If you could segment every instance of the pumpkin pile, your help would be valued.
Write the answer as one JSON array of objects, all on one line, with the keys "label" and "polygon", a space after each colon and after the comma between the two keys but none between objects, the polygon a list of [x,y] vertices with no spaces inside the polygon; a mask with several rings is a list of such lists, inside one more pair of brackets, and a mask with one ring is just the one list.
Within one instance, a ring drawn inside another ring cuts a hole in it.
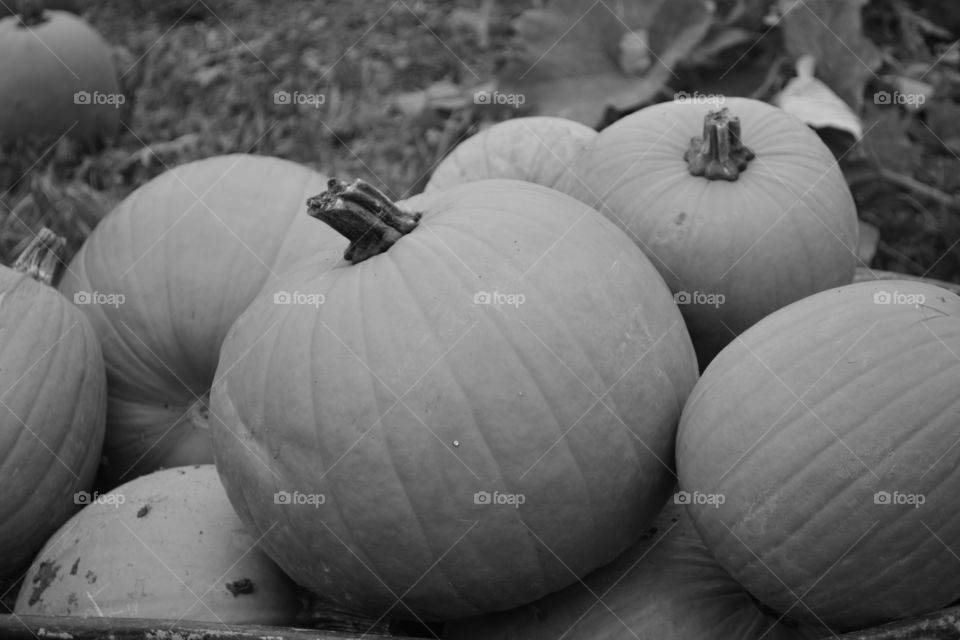
[{"label": "pumpkin pile", "polygon": [[[86,383],[92,398],[42,422],[84,468],[42,494],[37,504],[92,486],[95,455],[104,454],[89,505],[70,519],[70,507],[42,531],[19,497],[1,506],[17,516],[0,524],[0,557],[10,580],[32,560],[17,602],[18,614],[132,616],[294,625],[303,590],[372,625],[388,619],[444,624],[444,638],[812,639],[935,611],[960,598],[951,543],[960,533],[952,496],[960,491],[958,433],[960,423],[960,297],[933,284],[894,280],[854,283],[858,224],[853,200],[830,152],[806,126],[775,107],[749,99],[729,99],[719,111],[691,103],[659,104],[626,117],[599,134],[562,118],[519,118],[493,126],[461,144],[437,169],[424,193],[398,202],[365,181],[335,180],[284,160],[246,155],[215,157],[177,167],[137,190],[105,217],[70,264],[57,292],[37,284],[85,329],[70,345],[89,360],[58,365],[80,378],[56,385],[79,399]],[[25,468],[36,471],[21,488],[53,476],[16,426],[7,428],[17,446],[0,467],[8,484]],[[94,608],[80,598],[102,577],[110,578]],[[33,531],[41,543],[23,549],[8,530]],[[1,371],[29,381],[26,355]],[[51,341],[31,324],[38,350]]]}]

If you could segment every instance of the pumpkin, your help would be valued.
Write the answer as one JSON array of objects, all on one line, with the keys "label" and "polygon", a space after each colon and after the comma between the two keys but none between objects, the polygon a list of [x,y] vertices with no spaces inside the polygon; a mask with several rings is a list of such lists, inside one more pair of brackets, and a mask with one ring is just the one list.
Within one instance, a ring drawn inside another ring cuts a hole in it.
[{"label": "pumpkin", "polygon": [[0,593],[3,583],[20,577],[46,538],[77,510],[74,493],[91,488],[104,436],[106,385],[102,355],[96,335],[84,317],[50,285],[65,241],[46,228],[35,236],[12,268],[0,267],[0,408]]},{"label": "pumpkin", "polygon": [[631,240],[593,210],[553,189],[514,180],[477,181],[394,204],[370,185],[332,180],[328,191],[309,201],[310,212],[351,239],[349,250],[307,260],[265,290],[238,319],[224,342],[211,399],[214,455],[229,497],[243,520],[263,535],[262,546],[294,580],[340,605],[365,615],[445,619],[517,606],[558,589],[611,560],[637,538],[663,505],[673,484],[672,463],[676,419],[697,374],[692,344],[664,282]]},{"label": "pumpkin", "polygon": [[791,623],[763,609],[713,558],[703,545],[684,508],[673,501],[666,506],[640,540],[611,563],[592,573],[581,582],[518,609],[449,622],[444,626],[444,640],[480,640],[490,638],[501,640],[613,640],[623,638],[670,640],[797,640],[826,637],[826,631],[813,625]]},{"label": "pumpkin", "polygon": [[576,121],[551,116],[532,116],[516,118],[498,123],[470,137],[460,144],[438,164],[424,190],[428,192],[482,179],[505,178],[529,181],[566,192],[571,190],[571,182],[577,180],[570,170],[575,160],[596,137],[597,131]]},{"label": "pumpkin", "polygon": [[300,606],[295,586],[256,545],[258,540],[245,529],[231,507],[213,464],[168,469],[145,475],[104,494],[87,494],[87,505],[51,537],[27,573],[13,612],[24,615],[145,618],[217,622],[225,624],[294,624]]},{"label": "pumpkin", "polygon": [[574,166],[574,173],[581,178],[573,195],[594,206],[629,233],[657,267],[675,295],[693,338],[702,369],[732,338],[772,311],[812,293],[851,282],[857,261],[858,225],[854,201],[832,154],[813,131],[797,119],[776,107],[751,99],[727,98],[722,109],[710,112],[709,105],[694,102],[660,103],[631,114],[603,130]]},{"label": "pumpkin", "polygon": [[823,622],[839,630],[859,628],[940,608],[960,597],[960,579],[950,545],[960,534],[956,505],[960,452],[954,445],[960,425],[960,360],[960,297],[936,286],[902,280],[858,283],[822,292],[781,309],[753,326],[722,352],[706,370],[685,407],[678,434],[677,463],[681,487],[693,497],[688,507],[695,525],[717,560],[759,600],[786,616]]},{"label": "pumpkin", "polygon": [[337,234],[307,218],[303,200],[326,182],[324,177],[312,170],[282,159],[241,154],[215,157],[182,165],[156,178],[134,191],[101,221],[72,261],[59,289],[79,305],[100,335],[107,367],[109,399],[102,479],[106,488],[159,468],[212,462],[207,425],[207,394],[216,368],[220,343],[232,323],[265,283],[289,263],[328,242],[340,248],[346,244]]},{"label": "pumpkin", "polygon": [[119,106],[125,101],[119,90],[117,75],[109,47],[92,27],[78,17],[65,11],[42,11],[32,2],[23,2],[24,9],[20,16],[11,16],[0,19],[0,93],[4,98],[0,103],[0,138],[19,139],[32,136],[48,139],[56,139],[65,135],[89,144],[97,144],[115,134],[120,125]]}]

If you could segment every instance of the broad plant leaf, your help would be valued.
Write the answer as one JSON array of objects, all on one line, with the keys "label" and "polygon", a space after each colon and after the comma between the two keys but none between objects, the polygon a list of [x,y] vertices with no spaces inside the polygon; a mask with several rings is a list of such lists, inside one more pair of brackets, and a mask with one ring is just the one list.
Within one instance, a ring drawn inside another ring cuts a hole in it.
[{"label": "broad plant leaf", "polygon": [[585,0],[556,0],[545,8],[525,11],[514,23],[516,53],[505,65],[498,78],[500,92],[522,94],[528,107],[535,113],[566,117],[594,127],[599,123],[608,107],[626,111],[651,101],[673,77],[673,68],[686,58],[706,34],[713,23],[715,9],[711,0],[653,0],[645,2],[605,2]]},{"label": "broad plant leaf", "polygon": [[878,49],[862,32],[861,7],[870,0],[780,0],[779,5],[787,53],[796,60],[805,55],[811,55],[816,60],[817,76],[859,114],[863,105],[863,94],[867,81],[875,76],[875,71],[881,64],[881,55]]},{"label": "broad plant leaf", "polygon": [[814,58],[808,54],[799,58],[796,65],[797,76],[789,81],[782,91],[775,96],[771,102],[798,118],[813,128],[829,127],[847,132],[857,139],[863,135],[863,128],[860,119],[849,106],[822,82],[814,76]]}]

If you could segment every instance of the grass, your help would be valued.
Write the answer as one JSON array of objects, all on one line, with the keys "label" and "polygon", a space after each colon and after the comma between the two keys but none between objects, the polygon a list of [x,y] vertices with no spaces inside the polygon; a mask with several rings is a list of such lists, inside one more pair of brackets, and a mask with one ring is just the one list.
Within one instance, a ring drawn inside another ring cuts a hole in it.
[{"label": "grass", "polygon": [[[506,47],[506,31],[495,29],[488,50],[478,46],[478,33],[449,20],[452,11],[476,9],[480,3],[463,0],[442,4],[401,0],[375,0],[359,5],[342,1],[320,3],[298,0],[271,3],[254,0],[208,2],[216,15],[207,14],[202,4],[187,2],[150,3],[147,15],[135,2],[109,0],[90,5],[83,15],[116,49],[125,103],[121,108],[123,126],[119,137],[103,150],[88,154],[66,140],[52,148],[42,145],[6,145],[0,159],[0,257],[8,264],[31,234],[45,224],[68,238],[68,260],[100,218],[133,189],[174,165],[213,155],[240,152],[279,156],[305,164],[329,175],[364,178],[397,198],[419,193],[433,166],[450,146],[473,130],[474,116],[449,120],[449,111],[427,111],[412,118],[397,106],[397,98],[441,80],[469,87],[492,77],[497,51]],[[275,104],[276,91],[322,96],[323,104]],[[500,3],[495,17],[504,23],[525,4]],[[183,17],[183,10],[193,5],[198,16]]]}]

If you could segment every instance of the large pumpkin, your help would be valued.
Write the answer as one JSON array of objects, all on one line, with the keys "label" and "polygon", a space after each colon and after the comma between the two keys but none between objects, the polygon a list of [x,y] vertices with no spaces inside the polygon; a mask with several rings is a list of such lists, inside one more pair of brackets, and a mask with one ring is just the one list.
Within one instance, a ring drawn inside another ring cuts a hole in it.
[{"label": "large pumpkin", "polygon": [[727,98],[723,110],[711,112],[709,105],[692,102],[656,104],[630,115],[603,130],[574,166],[578,181],[573,194],[602,212],[628,232],[654,263],[675,294],[695,344],[702,367],[735,336],[772,311],[812,293],[851,282],[856,264],[858,224],[853,198],[830,151],[805,124],[780,109],[752,99]]},{"label": "large pumpkin", "polygon": [[339,229],[353,241],[343,261],[338,252],[298,266],[257,298],[235,323],[225,341],[211,399],[214,452],[228,495],[242,517],[264,536],[260,545],[298,582],[345,607],[375,617],[392,614],[441,619],[513,607],[559,589],[616,556],[638,537],[664,503],[673,483],[673,436],[679,411],[697,375],[692,345],[666,286],[643,254],[613,225],[575,199],[538,185],[508,179],[476,182],[407,200],[401,210],[367,185],[331,181],[331,189],[311,202],[311,212]]},{"label": "large pumpkin", "polygon": [[96,143],[114,134],[119,127],[120,119],[118,108],[125,99],[120,93],[116,71],[109,48],[97,32],[79,17],[64,11],[42,11],[37,9],[35,0],[26,2],[24,15],[0,18],[0,119],[0,138],[19,138],[31,136],[53,139],[66,135],[88,143]]},{"label": "large pumpkin", "polygon": [[245,529],[230,505],[213,464],[163,470],[136,479],[105,494],[87,494],[87,505],[50,538],[26,575],[13,612],[23,615],[142,618],[217,622],[225,624],[259,624],[294,625],[299,608],[296,587],[256,545],[258,540]]},{"label": "large pumpkin", "polygon": [[589,575],[584,581],[515,610],[449,622],[445,625],[443,637],[447,640],[558,640],[618,640],[622,638],[649,640],[801,640],[827,637],[825,630],[811,625],[794,623],[762,608],[713,558],[704,546],[683,507],[671,501],[657,517],[653,525],[639,541],[614,561]]},{"label": "large pumpkin", "polygon": [[50,285],[64,241],[45,228],[34,238],[13,269],[0,266],[0,422],[0,591],[4,591],[3,583],[19,577],[43,543],[78,507],[74,493],[91,488],[103,441],[106,403],[106,385],[103,361],[97,337],[85,317]]},{"label": "large pumpkin", "polygon": [[565,192],[571,192],[571,182],[578,179],[570,170],[575,160],[596,137],[597,133],[594,129],[575,121],[549,116],[532,116],[512,119],[498,123],[470,137],[460,144],[438,164],[425,188],[428,192],[482,179],[506,178],[529,181]]},{"label": "large pumpkin", "polygon": [[839,629],[858,628],[943,607],[960,597],[960,578],[952,545],[960,536],[956,497],[960,491],[960,448],[955,446],[960,429],[960,297],[938,287],[909,281],[862,282],[816,294],[778,311],[749,329],[714,360],[699,382],[683,413],[677,448],[680,484],[692,497],[689,507],[694,523],[718,561],[757,598],[786,616],[821,621]]},{"label": "large pumpkin", "polygon": [[212,462],[207,428],[206,397],[216,368],[220,344],[229,327],[263,285],[293,260],[328,244],[346,246],[341,237],[307,217],[303,200],[325,184],[326,178],[308,168],[276,158],[232,154],[189,163],[167,172],[136,190],[103,219],[74,258],[59,288],[79,305],[101,336],[108,374],[109,401],[104,473],[105,483],[110,486],[161,467]]}]

